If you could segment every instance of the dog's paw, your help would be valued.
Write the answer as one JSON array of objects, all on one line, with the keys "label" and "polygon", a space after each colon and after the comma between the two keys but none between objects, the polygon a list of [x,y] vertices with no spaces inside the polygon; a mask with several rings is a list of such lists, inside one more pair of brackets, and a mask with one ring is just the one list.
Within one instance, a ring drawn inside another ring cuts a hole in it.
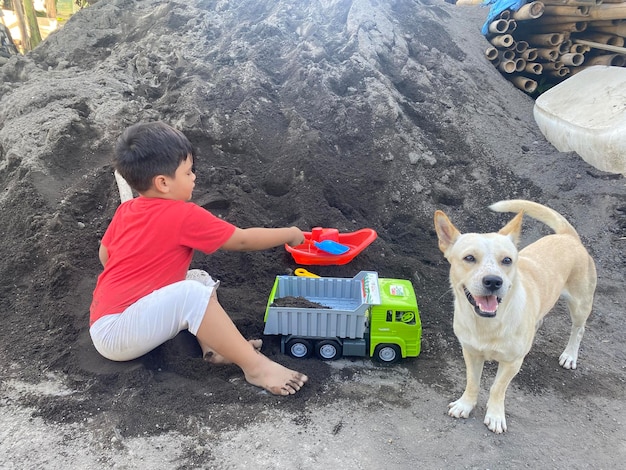
[{"label": "dog's paw", "polygon": [[499,434],[507,431],[506,419],[504,413],[502,415],[496,414],[491,414],[488,410],[485,416],[484,423],[488,428],[491,431],[497,434]]},{"label": "dog's paw", "polygon": [[449,404],[448,407],[449,408],[448,413],[451,416],[455,418],[468,418],[470,414],[474,407],[474,404],[470,403],[466,401],[461,398],[461,399],[455,401]]},{"label": "dog's paw", "polygon": [[577,357],[574,355],[572,355],[565,351],[561,355],[559,359],[559,362],[560,366],[566,369],[570,369],[572,370],[577,368]]}]

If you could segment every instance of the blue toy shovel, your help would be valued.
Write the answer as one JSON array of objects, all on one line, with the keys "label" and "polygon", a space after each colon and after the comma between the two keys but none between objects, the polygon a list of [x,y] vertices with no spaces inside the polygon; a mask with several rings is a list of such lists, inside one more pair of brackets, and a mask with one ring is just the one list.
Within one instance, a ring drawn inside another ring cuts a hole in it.
[{"label": "blue toy shovel", "polygon": [[313,245],[320,250],[334,255],[340,255],[348,252],[350,248],[347,246],[331,240],[324,240],[320,242],[310,240],[306,239],[305,242]]}]

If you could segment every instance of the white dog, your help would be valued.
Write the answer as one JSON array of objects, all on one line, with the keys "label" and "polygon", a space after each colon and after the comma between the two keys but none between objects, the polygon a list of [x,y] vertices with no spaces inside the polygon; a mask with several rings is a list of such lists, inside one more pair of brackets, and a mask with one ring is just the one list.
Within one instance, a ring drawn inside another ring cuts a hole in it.
[{"label": "white dog", "polygon": [[[449,405],[449,416],[467,418],[477,403],[484,361],[498,361],[498,371],[491,388],[484,422],[492,432],[501,433],[507,430],[504,405],[505,393],[512,379],[519,371],[524,358],[531,348],[536,330],[561,295],[566,301],[573,322],[569,341],[559,360],[560,365],[567,369],[576,369],[578,352],[586,321],[591,311],[596,283],[596,272],[594,262],[583,246],[577,233],[564,217],[555,211],[537,203],[521,200],[508,200],[493,204],[490,209],[500,212],[514,212],[519,213],[498,232],[485,234],[469,233],[461,234],[442,211],[436,211],[434,219],[440,249],[450,264],[450,281],[454,296],[454,331],[461,344],[466,365],[467,384],[463,395]],[[548,225],[555,233],[541,238],[519,252],[516,247],[520,235],[523,213]]]}]

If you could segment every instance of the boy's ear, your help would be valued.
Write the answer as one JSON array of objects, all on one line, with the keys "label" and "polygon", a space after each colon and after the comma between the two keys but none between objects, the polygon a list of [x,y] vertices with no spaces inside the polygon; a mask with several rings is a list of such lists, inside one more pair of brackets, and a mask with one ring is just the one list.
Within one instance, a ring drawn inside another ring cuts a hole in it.
[{"label": "boy's ear", "polygon": [[169,191],[169,187],[167,178],[163,175],[158,175],[153,178],[153,185],[156,191],[160,193],[168,193]]}]

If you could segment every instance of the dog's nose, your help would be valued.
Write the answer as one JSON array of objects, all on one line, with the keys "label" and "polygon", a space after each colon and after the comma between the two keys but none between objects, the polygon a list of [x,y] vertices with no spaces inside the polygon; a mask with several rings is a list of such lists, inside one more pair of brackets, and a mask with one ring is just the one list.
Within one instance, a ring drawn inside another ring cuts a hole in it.
[{"label": "dog's nose", "polygon": [[485,276],[482,281],[483,282],[483,286],[490,291],[495,291],[501,288],[503,283],[503,281],[501,277],[497,276]]}]

